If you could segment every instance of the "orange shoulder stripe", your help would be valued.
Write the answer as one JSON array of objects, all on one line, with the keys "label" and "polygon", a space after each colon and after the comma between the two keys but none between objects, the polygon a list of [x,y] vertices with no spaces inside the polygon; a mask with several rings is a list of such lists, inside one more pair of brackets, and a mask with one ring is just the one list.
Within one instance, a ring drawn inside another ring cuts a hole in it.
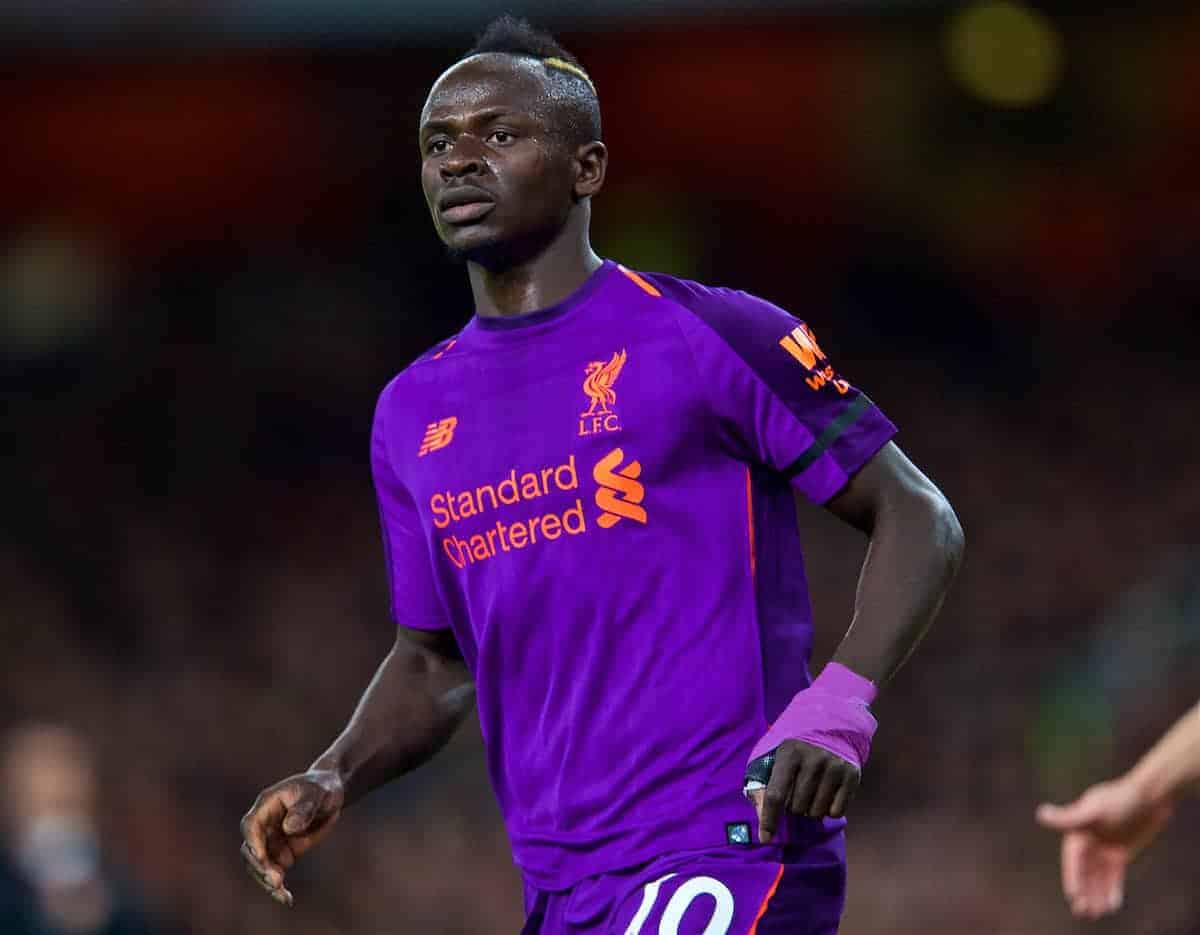
[{"label": "orange shoulder stripe", "polygon": [[661,293],[658,289],[636,273],[620,265],[618,267],[622,273],[646,292],[655,297],[661,297]]}]

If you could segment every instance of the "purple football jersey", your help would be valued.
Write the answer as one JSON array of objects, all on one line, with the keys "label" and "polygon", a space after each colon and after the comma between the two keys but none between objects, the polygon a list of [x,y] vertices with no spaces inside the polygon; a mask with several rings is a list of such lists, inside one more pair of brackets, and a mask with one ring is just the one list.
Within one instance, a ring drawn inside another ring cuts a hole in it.
[{"label": "purple football jersey", "polygon": [[[792,492],[823,504],[895,434],[895,428],[865,396],[835,373],[806,324],[760,298],[604,263],[575,294],[553,307],[513,318],[475,318],[456,336],[417,359],[383,390],[375,415],[371,458],[383,525],[394,616],[400,625],[423,629],[451,628],[477,684],[478,706],[490,773],[519,866],[530,885],[551,890],[670,852],[755,841],[754,811],[740,793],[749,750],[796,692],[807,686],[812,625]],[[840,822],[795,822],[789,840],[840,827]]]}]

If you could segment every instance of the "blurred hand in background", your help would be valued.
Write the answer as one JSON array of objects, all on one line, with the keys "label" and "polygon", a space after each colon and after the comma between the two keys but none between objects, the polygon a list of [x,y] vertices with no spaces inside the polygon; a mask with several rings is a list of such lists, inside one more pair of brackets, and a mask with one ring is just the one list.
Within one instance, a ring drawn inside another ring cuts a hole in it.
[{"label": "blurred hand in background", "polygon": [[1073,802],[1063,806],[1044,804],[1038,808],[1037,820],[1046,827],[1063,832],[1061,860],[1063,891],[1075,914],[1093,919],[1118,910],[1123,902],[1124,881],[1129,864],[1156,838],[1171,816],[1176,796],[1200,783],[1200,703],[1175,724],[1129,772],[1115,780],[1094,785]]},{"label": "blurred hand in background", "polygon": [[1125,878],[1128,866],[1156,836],[1169,819],[1172,809],[1171,804],[1149,800],[1128,776],[1114,781],[1097,784],[1072,803],[1061,806],[1047,804],[1039,807],[1038,820],[1044,826],[1063,832],[1061,851],[1063,891],[1075,914],[1093,919],[1116,911],[1123,903]]}]

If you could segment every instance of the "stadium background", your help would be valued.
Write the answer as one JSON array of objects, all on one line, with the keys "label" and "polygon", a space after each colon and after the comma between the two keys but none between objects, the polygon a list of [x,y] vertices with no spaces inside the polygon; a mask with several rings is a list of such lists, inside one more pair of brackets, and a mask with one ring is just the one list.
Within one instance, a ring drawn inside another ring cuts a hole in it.
[{"label": "stadium background", "polygon": [[[0,203],[0,377],[4,390],[4,521],[0,526],[0,728],[65,724],[96,753],[96,814],[111,877],[163,932],[328,934],[517,932],[519,892],[472,725],[431,765],[351,809],[336,835],[292,873],[298,905],[288,913],[258,892],[239,867],[237,821],[259,787],[306,765],[338,731],[392,637],[366,452],[373,398],[389,376],[470,314],[465,276],[440,253],[416,183],[415,119],[428,84],[499,8],[490,4],[152,3],[3,3],[0,10],[5,55]],[[1194,855],[1200,810],[1187,808],[1135,869],[1124,913],[1090,928],[1071,921],[1059,893],[1056,839],[1032,825],[1032,808],[1123,768],[1195,698],[1200,680],[1200,438],[1197,434],[1200,231],[1200,15],[1144,6],[1050,16],[1014,3],[773,5],[772,9],[700,4],[511,4],[558,31],[596,78],[613,162],[594,215],[597,249],[628,264],[748,288],[808,319],[841,371],[865,387],[902,427],[900,441],[955,502],[969,537],[968,561],[938,625],[878,706],[882,728],[852,818],[848,933],[1192,933],[1200,931],[1200,892]],[[814,509],[803,518],[823,662],[847,623],[863,541]],[[47,807],[6,795],[8,845]],[[37,759],[10,755],[6,790]]]}]

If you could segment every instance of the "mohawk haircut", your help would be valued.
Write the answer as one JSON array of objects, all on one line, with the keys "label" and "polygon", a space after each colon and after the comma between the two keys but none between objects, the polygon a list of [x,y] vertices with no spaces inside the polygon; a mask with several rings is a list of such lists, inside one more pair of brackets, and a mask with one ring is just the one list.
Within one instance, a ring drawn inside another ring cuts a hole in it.
[{"label": "mohawk haircut", "polygon": [[569,143],[580,144],[601,139],[601,120],[598,96],[593,82],[576,57],[566,50],[550,33],[535,28],[528,20],[505,14],[491,22],[462,59],[481,54],[503,54],[540,61],[546,72],[551,94],[565,125],[560,129]]}]

